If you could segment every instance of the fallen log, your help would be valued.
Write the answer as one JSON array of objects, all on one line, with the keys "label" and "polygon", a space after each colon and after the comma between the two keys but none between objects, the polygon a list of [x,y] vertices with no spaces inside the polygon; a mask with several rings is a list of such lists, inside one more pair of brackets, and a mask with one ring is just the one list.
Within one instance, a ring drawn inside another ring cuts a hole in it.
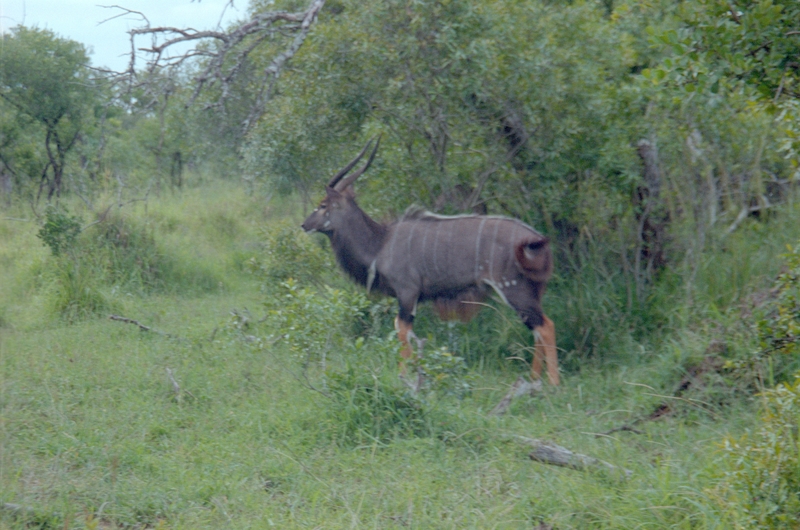
[{"label": "fallen log", "polygon": [[622,472],[627,477],[632,476],[632,471],[627,469],[618,467],[602,460],[575,452],[551,442],[520,436],[514,436],[517,440],[532,447],[533,451],[529,455],[530,459],[541,463],[579,470],[585,470],[593,468],[604,468],[613,472]]}]

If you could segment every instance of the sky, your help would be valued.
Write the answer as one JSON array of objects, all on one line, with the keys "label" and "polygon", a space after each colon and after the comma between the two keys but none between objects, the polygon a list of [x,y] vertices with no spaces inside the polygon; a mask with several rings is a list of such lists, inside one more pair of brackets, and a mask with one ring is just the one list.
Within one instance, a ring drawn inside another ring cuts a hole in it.
[{"label": "sky", "polygon": [[[119,71],[127,68],[130,46],[127,30],[145,25],[140,16],[128,15],[101,23],[105,20],[123,12],[118,9],[101,7],[119,5],[128,9],[144,13],[152,26],[192,27],[199,30],[216,29],[224,10],[223,25],[246,15],[247,0],[234,0],[234,8],[224,9],[230,0],[89,0],[0,0],[0,33],[20,24],[50,30],[61,36],[83,43],[89,49],[92,66],[107,67]],[[150,42],[141,40],[142,46]]]}]

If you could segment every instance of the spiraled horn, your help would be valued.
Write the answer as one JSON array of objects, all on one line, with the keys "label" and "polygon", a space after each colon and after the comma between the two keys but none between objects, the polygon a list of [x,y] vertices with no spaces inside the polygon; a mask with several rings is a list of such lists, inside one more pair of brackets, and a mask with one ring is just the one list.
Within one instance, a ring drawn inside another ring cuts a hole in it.
[{"label": "spiraled horn", "polygon": [[[360,169],[356,171],[339,182],[335,187],[336,191],[341,191],[347,188],[351,184],[369,168],[375,157],[381,141],[381,135],[378,135],[376,144],[366,164]],[[371,143],[371,139],[365,148],[366,149]],[[359,157],[364,154],[362,150],[362,153]]]},{"label": "spiraled horn", "polygon": [[329,187],[335,188],[338,182],[359,162],[366,152],[372,143],[372,138],[354,159],[343,168],[329,181],[328,186]]}]

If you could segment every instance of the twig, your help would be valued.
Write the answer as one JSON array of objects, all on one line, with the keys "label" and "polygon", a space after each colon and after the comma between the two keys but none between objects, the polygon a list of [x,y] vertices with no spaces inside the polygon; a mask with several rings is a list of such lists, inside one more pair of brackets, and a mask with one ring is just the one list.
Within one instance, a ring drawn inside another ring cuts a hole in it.
[{"label": "twig", "polygon": [[116,315],[109,315],[109,319],[112,320],[131,324],[136,325],[142,331],[154,332],[154,333],[171,338],[178,338],[173,335],[163,332],[147,326],[143,324],[136,320]]},{"label": "twig", "polygon": [[625,424],[621,426],[612,429],[603,433],[599,433],[595,434],[595,438],[596,437],[608,436],[613,433],[623,431],[632,432],[636,434],[644,434],[643,432],[631,426],[643,420],[640,417],[630,424]]},{"label": "twig", "polygon": [[18,514],[32,514],[36,511],[31,507],[17,504],[13,503],[5,503],[1,506],[3,510]]},{"label": "twig", "polygon": [[504,397],[489,413],[489,415],[499,416],[505,414],[510,406],[512,401],[517,398],[527,394],[531,395],[542,390],[542,384],[541,380],[529,381],[521,375],[512,385],[508,392]]},{"label": "twig", "polygon": [[731,224],[723,235],[723,237],[728,235],[737,229],[740,224],[746,219],[749,214],[757,212],[771,208],[774,205],[767,204],[762,206],[763,205],[748,207],[743,207],[737,217],[732,224]]},{"label": "twig", "polygon": [[181,389],[173,374],[173,371],[167,366],[166,371],[167,375],[172,385],[175,394],[177,399],[180,399],[181,393]]},{"label": "twig", "polygon": [[[205,107],[221,107],[232,95],[234,81],[243,75],[251,61],[251,56],[267,41],[274,43],[276,36],[293,39],[273,55],[269,63],[257,79],[253,105],[248,116],[241,125],[245,133],[263,112],[266,104],[273,94],[275,83],[287,64],[301,48],[317,19],[326,0],[311,0],[304,11],[292,13],[280,10],[255,12],[248,19],[233,24],[230,28],[203,31],[188,27],[153,27],[142,13],[118,5],[102,6],[122,11],[106,20],[127,15],[141,16],[143,26],[128,30],[130,47],[130,60],[126,72],[107,72],[113,77],[127,81],[129,94],[135,86],[142,86],[166,70],[175,69],[199,56],[205,58],[198,73],[193,80],[195,87],[189,103],[194,103],[204,88],[214,85],[219,88],[220,93],[215,102]],[[145,52],[146,62],[144,69],[136,69],[137,52]],[[137,38],[149,39],[151,44],[142,46],[137,43]],[[175,51],[185,44],[191,44],[191,48],[185,52]]]}]

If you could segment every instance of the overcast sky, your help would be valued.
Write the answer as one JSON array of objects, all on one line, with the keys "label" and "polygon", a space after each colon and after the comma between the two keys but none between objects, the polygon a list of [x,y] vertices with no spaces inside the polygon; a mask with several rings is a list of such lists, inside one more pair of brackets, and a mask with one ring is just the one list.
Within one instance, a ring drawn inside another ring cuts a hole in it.
[{"label": "overcast sky", "polygon": [[[197,29],[211,29],[216,27],[229,0],[204,0],[200,1],[182,0],[0,0],[0,32],[19,24],[52,30],[61,37],[65,37],[84,43],[90,51],[93,65],[110,67],[119,71],[126,67],[128,59],[122,55],[129,52],[130,47],[126,30],[144,25],[141,18],[133,15],[128,15],[100,24],[104,20],[120,13],[121,10],[101,7],[105,5],[119,5],[146,14],[152,26],[193,27]],[[244,16],[248,0],[235,0],[234,11],[229,7],[225,13],[223,24]]]}]

